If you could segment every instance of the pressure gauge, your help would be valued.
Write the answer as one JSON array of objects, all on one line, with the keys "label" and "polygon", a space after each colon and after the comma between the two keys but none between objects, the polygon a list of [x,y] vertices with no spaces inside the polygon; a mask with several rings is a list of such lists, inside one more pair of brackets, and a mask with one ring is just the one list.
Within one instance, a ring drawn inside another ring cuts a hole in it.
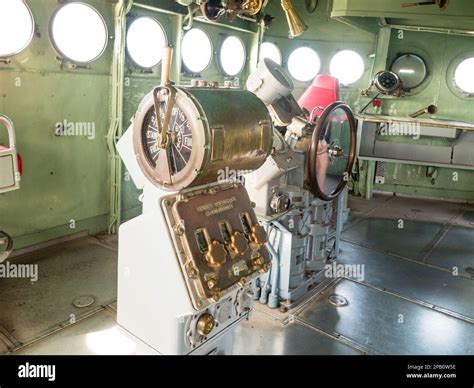
[{"label": "pressure gauge", "polygon": [[389,71],[382,71],[377,73],[374,79],[374,85],[380,93],[388,95],[397,94],[402,88],[402,83],[400,77],[396,73]]}]

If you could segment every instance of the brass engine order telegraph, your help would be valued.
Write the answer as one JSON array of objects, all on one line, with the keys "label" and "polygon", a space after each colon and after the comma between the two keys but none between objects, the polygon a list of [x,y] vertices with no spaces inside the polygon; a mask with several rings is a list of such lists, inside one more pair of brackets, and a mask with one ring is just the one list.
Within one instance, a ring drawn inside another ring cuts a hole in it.
[{"label": "brass engine order telegraph", "polygon": [[[260,225],[245,187],[235,180],[219,178],[224,171],[245,171],[257,169],[264,163],[272,149],[273,129],[270,116],[264,103],[251,92],[232,88],[175,86],[170,79],[171,48],[167,47],[163,58],[161,84],[143,99],[133,120],[133,142],[135,157],[142,172],[151,183],[161,190],[160,202],[173,242],[188,290],[195,309],[199,310],[216,302],[223,296],[240,288],[269,269],[271,258],[266,246],[267,238],[265,229]],[[203,322],[203,332],[211,325]]]},{"label": "brass engine order telegraph", "polygon": [[[186,88],[174,86],[169,77],[169,63],[171,59],[171,48],[168,48],[163,58],[161,85],[157,87],[143,99],[135,115],[133,126],[133,143],[138,164],[147,178],[157,186],[167,190],[178,191],[188,187],[211,183],[216,181],[219,171],[237,171],[254,170],[264,163],[271,149],[272,141],[272,124],[264,103],[250,92],[229,88],[191,87]],[[230,107],[227,101],[233,101]]]}]

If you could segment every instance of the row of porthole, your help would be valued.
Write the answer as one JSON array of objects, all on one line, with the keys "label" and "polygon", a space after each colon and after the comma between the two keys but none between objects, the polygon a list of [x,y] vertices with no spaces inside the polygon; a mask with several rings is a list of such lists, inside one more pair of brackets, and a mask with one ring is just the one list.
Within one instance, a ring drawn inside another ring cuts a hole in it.
[{"label": "row of porthole", "polygon": [[[361,56],[353,50],[343,50],[336,53],[330,62],[330,74],[338,78],[340,83],[346,85],[352,84],[360,80],[365,70],[365,65]],[[303,46],[296,49],[290,53],[287,63],[288,70],[291,76],[297,81],[306,82],[313,79],[319,72],[321,68],[321,62],[319,56],[316,51],[308,47]],[[269,42],[263,42],[260,48],[260,59],[269,58],[281,65],[282,63],[282,55],[277,45]]]},{"label": "row of porthole", "polygon": [[[107,47],[108,34],[105,21],[98,11],[89,5],[78,2],[64,4],[56,11],[52,19],[50,32],[53,45],[59,53],[74,62],[87,63],[99,58]],[[34,21],[32,13],[25,1],[21,0],[0,1],[0,36],[9,37],[0,41],[0,57],[8,57],[18,53],[25,49],[31,41],[34,31]],[[127,50],[135,64],[143,68],[152,68],[161,62],[161,47],[165,46],[167,38],[164,29],[158,21],[149,17],[139,17],[131,23],[127,33]],[[211,61],[213,50],[210,38],[204,31],[194,28],[184,34],[181,50],[184,65],[191,73],[200,73],[208,67]],[[314,78],[320,72],[321,62],[317,52],[308,47],[299,47],[289,55],[287,65],[289,72],[295,80],[306,82]],[[338,78],[341,83],[347,85],[357,82],[362,76],[365,70],[364,61],[360,55],[350,50],[344,50],[337,53],[330,62],[330,73]],[[243,70],[246,60],[245,44],[236,36],[229,36],[224,40],[220,49],[220,66],[226,75],[235,76]],[[418,87],[426,77],[426,67],[423,60],[415,55],[406,54],[399,57],[392,66],[392,70],[398,73],[401,77],[413,81],[414,76],[419,75],[420,81],[409,88]],[[474,57],[469,57],[457,65],[454,75],[454,83],[463,93],[474,94]],[[263,42],[260,49],[260,58],[269,57],[281,65],[282,56],[278,46],[269,42]],[[154,50],[147,43],[152,36]],[[424,71],[424,74],[414,74],[415,71]]]},{"label": "row of porthole", "polygon": [[[104,53],[108,39],[108,33],[106,23],[100,13],[90,5],[79,2],[73,2],[62,5],[55,11],[50,26],[50,36],[54,47],[60,55],[75,63],[84,64],[97,60]],[[32,40],[34,32],[34,20],[32,12],[24,0],[1,0],[0,5],[0,36],[7,38],[0,40],[0,58],[10,57],[24,50]],[[130,57],[137,66],[148,69],[158,65],[161,61],[162,49],[166,44],[167,39],[163,28],[159,22],[149,17],[139,17],[130,24],[127,33],[127,50]],[[205,69],[210,63],[212,52],[212,45],[208,36],[204,31],[197,29],[192,29],[185,34],[182,44],[182,53],[183,61],[188,70],[193,73],[198,73]],[[229,36],[223,42],[220,52],[220,65],[226,75],[234,76],[240,73],[245,66],[246,58],[245,44],[236,36]],[[151,36],[153,40],[153,45],[148,44]]]},{"label": "row of porthole", "polygon": [[[63,56],[77,63],[88,63],[100,57],[107,47],[108,33],[104,19],[96,9],[86,4],[78,2],[63,4],[55,11],[50,24],[50,35],[53,46]],[[1,0],[0,5],[0,42],[0,57],[10,57],[24,50],[32,40],[35,27],[33,14],[25,1],[21,0]]]},{"label": "row of porthole", "polygon": [[[398,74],[402,80],[405,89],[409,91],[421,86],[428,77],[428,70],[425,62],[420,56],[413,54],[402,54],[397,57],[391,65],[390,70]],[[365,70],[365,66],[363,58],[357,53],[351,50],[341,50],[331,59],[329,68],[332,75],[338,78],[341,84],[346,85],[352,84],[360,80],[363,75]],[[314,78],[320,72],[321,64],[318,54],[312,49],[308,47],[301,47],[296,49],[288,56],[287,67],[290,74],[296,80],[305,82]],[[453,82],[460,92],[470,95],[474,94],[474,57],[464,58],[456,65]],[[261,45],[260,58],[269,58],[282,65],[282,55],[277,45],[270,42],[265,42]]]},{"label": "row of porthole", "polygon": [[[167,38],[163,28],[156,20],[149,17],[139,17],[131,23],[127,33],[127,50],[133,62],[139,67],[149,69],[157,65],[161,62],[162,52],[160,48],[166,45]],[[181,53],[183,62],[187,70],[192,73],[200,73],[208,67],[212,58],[213,49],[211,41],[208,35],[204,31],[194,28],[185,33],[181,45]],[[246,58],[246,52],[244,43],[238,37],[232,36],[228,36],[222,43],[220,50],[220,65],[225,74],[229,76],[234,76],[240,73],[245,66]],[[155,38],[153,46],[157,48],[152,50],[145,44],[151,35]]]}]

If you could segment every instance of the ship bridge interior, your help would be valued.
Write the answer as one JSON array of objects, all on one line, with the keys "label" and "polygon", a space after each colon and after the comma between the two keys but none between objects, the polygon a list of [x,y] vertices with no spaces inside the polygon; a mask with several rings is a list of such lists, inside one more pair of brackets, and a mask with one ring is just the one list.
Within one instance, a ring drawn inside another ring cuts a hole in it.
[{"label": "ship bridge interior", "polygon": [[107,0],[60,1],[1,0],[0,9],[0,355],[122,355],[145,354],[324,355],[474,355],[474,4],[469,0],[439,0],[423,2],[366,0]]}]

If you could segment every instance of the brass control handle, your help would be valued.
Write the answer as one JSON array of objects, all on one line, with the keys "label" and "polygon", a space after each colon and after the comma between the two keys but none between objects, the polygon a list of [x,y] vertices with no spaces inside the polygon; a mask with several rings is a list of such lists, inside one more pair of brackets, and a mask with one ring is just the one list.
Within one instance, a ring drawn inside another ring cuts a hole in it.
[{"label": "brass control handle", "polygon": [[[153,91],[154,104],[157,126],[157,130],[160,135],[157,139],[157,146],[162,150],[159,154],[154,173],[155,177],[160,181],[167,183],[172,183],[172,175],[169,149],[171,144],[170,137],[168,131],[173,107],[176,101],[176,90],[170,83],[168,86],[162,87],[156,87]],[[165,91],[168,97],[166,105],[166,110],[162,124],[161,120],[160,105],[161,103],[159,95]]]},{"label": "brass control handle", "polygon": [[248,241],[244,235],[241,232],[237,231],[233,233],[231,237],[230,246],[233,252],[238,255],[244,255],[247,250],[249,246]]},{"label": "brass control handle", "polygon": [[[172,85],[170,78],[172,55],[172,46],[165,46],[163,52],[162,62],[161,85],[153,90],[154,107],[157,125],[157,129],[159,136],[157,139],[157,146],[161,149],[154,173],[155,177],[159,180],[166,183],[172,183],[172,173],[171,168],[169,147],[170,145],[170,138],[168,132],[172,111],[176,101],[176,90]],[[164,115],[163,124],[161,121],[160,104],[161,106],[160,95],[165,94],[168,98],[165,106],[166,110]]]},{"label": "brass control handle", "polygon": [[252,226],[251,231],[251,240],[260,245],[262,245],[266,244],[268,240],[268,236],[264,228],[259,224],[256,224]]},{"label": "brass control handle", "polygon": [[170,46],[166,46],[163,50],[162,64],[161,81],[161,86],[168,86],[170,83],[171,64],[172,58],[172,47]]},{"label": "brass control handle", "polygon": [[217,241],[212,241],[209,245],[205,256],[208,263],[211,267],[217,268],[226,262],[227,252],[223,244]]}]

